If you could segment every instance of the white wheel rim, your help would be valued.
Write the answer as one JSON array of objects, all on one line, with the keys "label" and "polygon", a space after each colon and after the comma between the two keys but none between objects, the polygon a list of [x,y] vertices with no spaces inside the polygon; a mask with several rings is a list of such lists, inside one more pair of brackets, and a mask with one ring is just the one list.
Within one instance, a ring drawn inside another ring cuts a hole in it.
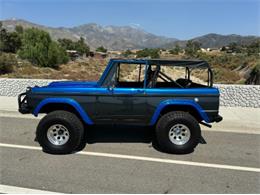
[{"label": "white wheel rim", "polygon": [[70,136],[69,132],[66,127],[60,124],[54,124],[56,125],[52,125],[47,131],[47,137],[50,142],[54,145],[59,146],[64,145],[68,141]]},{"label": "white wheel rim", "polygon": [[182,145],[186,144],[190,139],[191,135],[190,129],[185,125],[183,124],[174,124],[176,125],[172,126],[169,132],[169,138],[172,143],[178,145]]}]

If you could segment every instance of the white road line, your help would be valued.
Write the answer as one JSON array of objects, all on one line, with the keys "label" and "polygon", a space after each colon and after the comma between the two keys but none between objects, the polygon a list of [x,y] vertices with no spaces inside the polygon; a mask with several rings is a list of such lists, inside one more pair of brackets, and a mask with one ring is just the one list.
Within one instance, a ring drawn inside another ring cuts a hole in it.
[{"label": "white road line", "polygon": [[[203,167],[224,169],[241,171],[258,172],[260,173],[260,168],[251,167],[235,166],[231,165],[215,164],[199,162],[185,161],[179,160],[165,159],[149,157],[137,156],[129,155],[125,155],[108,153],[90,152],[82,151],[77,153],[77,154],[84,155],[93,156],[104,157],[115,158],[132,160],[136,160],[152,162],[156,162],[172,164],[186,165],[193,166]],[[19,145],[10,144],[0,143],[0,147],[15,148],[23,149],[36,150],[42,150],[42,148],[40,147],[31,146]]]},{"label": "white road line", "polygon": [[57,192],[53,192],[41,190],[26,188],[14,186],[4,185],[0,184],[0,193],[11,194],[57,194]]},{"label": "white road line", "polygon": [[208,128],[204,128],[202,129],[202,133],[205,132],[211,132],[226,133],[230,133],[245,134],[251,134],[251,135],[253,134],[260,135],[260,130],[256,130],[245,128],[243,130],[231,129],[214,129],[214,127],[211,128],[213,129]]}]

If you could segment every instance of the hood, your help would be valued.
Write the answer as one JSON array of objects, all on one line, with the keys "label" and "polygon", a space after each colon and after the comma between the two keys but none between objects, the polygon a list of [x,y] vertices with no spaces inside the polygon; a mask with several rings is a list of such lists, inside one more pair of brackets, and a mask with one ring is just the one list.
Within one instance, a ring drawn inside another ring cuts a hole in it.
[{"label": "hood", "polygon": [[69,87],[67,88],[72,87],[82,88],[87,87],[97,87],[97,82],[95,81],[96,82],[91,81],[93,82],[87,81],[59,81],[55,82],[51,82],[47,87],[59,88],[60,86],[60,88]]}]

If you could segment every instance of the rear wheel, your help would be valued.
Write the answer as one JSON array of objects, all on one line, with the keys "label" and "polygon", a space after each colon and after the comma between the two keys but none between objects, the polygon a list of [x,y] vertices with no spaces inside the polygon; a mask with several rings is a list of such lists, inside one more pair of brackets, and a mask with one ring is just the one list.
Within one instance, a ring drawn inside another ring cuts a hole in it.
[{"label": "rear wheel", "polygon": [[39,143],[42,147],[45,152],[53,154],[67,154],[75,151],[80,144],[83,138],[84,134],[84,127],[82,123],[78,117],[74,114],[70,112],[64,111],[55,111],[48,114],[42,119],[38,125],[36,133],[36,137]]},{"label": "rear wheel", "polygon": [[201,136],[201,132],[200,127],[197,121],[193,116],[186,112],[178,111],[174,111],[176,112],[170,112],[162,116],[159,120],[156,126],[156,135],[157,139],[160,149],[166,152],[171,153],[179,153],[179,154],[192,152],[199,142],[199,140]]}]

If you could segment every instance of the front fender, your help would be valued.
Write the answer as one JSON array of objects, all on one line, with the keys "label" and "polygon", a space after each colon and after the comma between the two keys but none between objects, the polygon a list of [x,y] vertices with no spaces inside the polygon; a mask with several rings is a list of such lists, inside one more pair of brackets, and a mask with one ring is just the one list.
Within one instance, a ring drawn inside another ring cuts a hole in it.
[{"label": "front fender", "polygon": [[204,111],[199,104],[192,100],[181,100],[173,99],[169,99],[160,103],[157,107],[154,113],[150,122],[150,125],[155,125],[159,117],[162,110],[167,106],[172,105],[191,106],[195,109],[196,109],[202,119],[206,122],[210,122],[210,121],[207,115]]},{"label": "front fender", "polygon": [[78,113],[82,118],[85,123],[90,125],[94,123],[92,121],[87,114],[78,102],[77,103],[74,99],[68,98],[45,98],[47,99],[42,100],[33,111],[33,115],[37,117],[42,107],[48,104],[54,103],[58,103],[67,104],[73,107]]}]

